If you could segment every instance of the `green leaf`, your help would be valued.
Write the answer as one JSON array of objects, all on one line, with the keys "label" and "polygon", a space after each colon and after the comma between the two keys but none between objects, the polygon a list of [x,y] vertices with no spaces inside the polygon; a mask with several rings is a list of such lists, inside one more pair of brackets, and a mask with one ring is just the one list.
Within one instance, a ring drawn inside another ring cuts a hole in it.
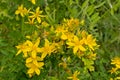
[{"label": "green leaf", "polygon": [[84,1],[84,2],[81,7],[83,10],[87,5],[88,7],[88,4],[89,0],[88,0]]},{"label": "green leaf", "polygon": [[95,8],[98,8],[103,6],[106,2],[106,1],[102,2],[100,4],[95,6]]},{"label": "green leaf", "polygon": [[87,12],[89,16],[93,13],[95,9],[94,6],[95,5],[91,5],[87,8]]},{"label": "green leaf", "polygon": [[91,17],[90,19],[93,21],[95,21],[97,17],[98,19],[99,17],[99,13],[94,13]]}]

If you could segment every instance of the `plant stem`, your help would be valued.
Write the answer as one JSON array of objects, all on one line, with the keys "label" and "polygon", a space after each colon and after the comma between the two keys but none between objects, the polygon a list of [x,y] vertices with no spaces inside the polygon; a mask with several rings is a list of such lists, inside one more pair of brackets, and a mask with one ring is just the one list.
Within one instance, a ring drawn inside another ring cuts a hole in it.
[{"label": "plant stem", "polygon": [[24,17],[22,17],[21,26],[21,32],[24,37]]}]

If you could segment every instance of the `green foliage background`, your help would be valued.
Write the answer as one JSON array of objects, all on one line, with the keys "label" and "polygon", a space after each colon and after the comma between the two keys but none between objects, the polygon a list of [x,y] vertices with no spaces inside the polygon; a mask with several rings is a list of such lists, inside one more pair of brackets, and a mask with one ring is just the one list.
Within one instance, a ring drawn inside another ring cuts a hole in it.
[{"label": "green foliage background", "polygon": [[[112,75],[108,72],[111,67],[112,67],[110,63],[111,59],[116,56],[120,56],[120,0],[46,0],[47,2],[43,0],[37,0],[37,2],[36,6],[40,6],[44,11],[49,16],[47,20],[48,20],[49,24],[54,25],[61,22],[64,18],[71,18],[71,17],[85,20],[85,24],[83,28],[96,37],[100,46],[100,48],[97,52],[97,59],[95,62],[95,71],[89,74],[88,76],[81,73],[82,77],[81,80],[109,80],[111,76]],[[23,42],[20,40],[23,40],[23,36],[21,35],[20,28],[21,21],[16,21],[15,11],[19,4],[24,3],[27,8],[32,7],[33,7],[31,3],[27,0],[0,0],[0,80],[63,80],[66,75],[62,75],[58,77],[46,75],[48,71],[42,71],[45,73],[40,75],[39,77],[35,76],[35,77],[30,79],[26,74],[25,67],[23,63],[22,56],[19,56],[15,57],[16,52],[17,52],[15,47],[19,42]],[[26,31],[26,33],[30,33],[29,32],[27,28],[23,31]],[[51,57],[51,61],[55,58]],[[47,64],[50,65],[51,63]]]}]

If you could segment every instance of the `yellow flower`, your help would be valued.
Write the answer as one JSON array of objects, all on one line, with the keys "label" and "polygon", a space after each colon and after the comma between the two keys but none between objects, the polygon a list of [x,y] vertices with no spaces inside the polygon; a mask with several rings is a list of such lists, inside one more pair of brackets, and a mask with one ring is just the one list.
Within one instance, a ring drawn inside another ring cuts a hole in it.
[{"label": "yellow flower", "polygon": [[112,74],[116,72],[118,68],[112,68],[112,69],[108,71]]},{"label": "yellow flower", "polygon": [[28,40],[24,43],[21,45],[16,46],[17,50],[18,48],[19,50],[16,55],[20,54],[22,51],[24,55],[24,57],[27,57],[28,52],[30,54],[32,54],[30,55],[34,58],[36,58],[37,52],[40,52],[40,48],[38,46],[40,42],[40,38],[38,38],[35,43],[32,42]]},{"label": "yellow flower", "polygon": [[30,51],[30,48],[28,47],[26,42],[22,44],[21,44],[15,47],[18,49],[19,49],[16,55],[19,55],[22,51],[24,55],[22,56],[27,57],[29,55],[26,53]]},{"label": "yellow flower", "polygon": [[30,0],[32,4],[36,4],[36,0]]},{"label": "yellow flower", "polygon": [[30,57],[29,56],[26,60],[26,64],[31,63],[31,62],[35,64],[36,65],[38,65],[38,61],[42,61],[43,59],[42,58],[37,56],[36,58]]},{"label": "yellow flower", "polygon": [[87,55],[88,58],[92,60],[96,60],[96,54],[91,52],[89,53],[91,54]]},{"label": "yellow flower", "polygon": [[111,64],[114,64],[116,68],[120,69],[120,58],[119,57],[115,57],[114,60],[113,58]]},{"label": "yellow flower", "polygon": [[73,53],[76,54],[78,50],[82,51],[86,51],[86,50],[83,46],[84,42],[83,38],[82,40],[79,40],[77,36],[74,36],[73,41],[71,41],[67,42],[67,46],[68,45],[71,47],[73,47]]},{"label": "yellow flower", "polygon": [[50,25],[48,23],[44,21],[43,23],[42,21],[42,26],[47,27]]},{"label": "yellow flower", "polygon": [[23,18],[24,16],[25,15],[30,11],[28,10],[27,9],[23,7],[23,5],[22,5],[20,6],[19,6],[17,10],[15,12],[16,15],[20,14]]},{"label": "yellow flower", "polygon": [[28,63],[25,65],[29,68],[27,72],[28,73],[31,78],[35,72],[37,75],[40,75],[40,70],[44,64],[43,62],[38,62],[38,65],[37,65],[33,63]]},{"label": "yellow flower", "polygon": [[92,35],[88,35],[86,39],[85,40],[85,44],[89,46],[90,49],[94,50],[93,46],[94,47],[97,46],[96,41],[96,39],[94,39],[93,40]]},{"label": "yellow flower", "polygon": [[62,62],[58,64],[60,65],[58,66],[63,66],[64,69],[68,69],[67,68],[66,58],[63,58],[62,56]]},{"label": "yellow flower", "polygon": [[28,40],[26,42],[29,48],[30,48],[31,56],[34,58],[36,58],[37,53],[41,51],[41,50],[38,46],[40,42],[40,38],[38,38],[35,43],[32,42]]},{"label": "yellow flower", "polygon": [[66,35],[63,33],[62,32],[61,39],[66,40],[67,39],[67,35]]},{"label": "yellow flower", "polygon": [[31,78],[34,72],[38,75],[40,74],[40,72],[39,68],[43,68],[41,67],[45,64],[43,62],[39,62],[43,60],[42,58],[37,56],[36,58],[30,57],[29,56],[26,60],[26,66],[29,68],[28,73]]},{"label": "yellow flower", "polygon": [[54,43],[50,45],[50,42],[46,39],[45,38],[45,43],[44,47],[41,48],[42,56],[42,58],[44,58],[48,55],[46,54],[50,55],[52,55],[50,54],[56,50]]},{"label": "yellow flower", "polygon": [[67,30],[73,31],[78,27],[80,23],[78,19],[70,18],[72,19],[64,19],[64,23],[65,22],[63,25],[67,28],[69,29]]},{"label": "yellow flower", "polygon": [[57,26],[56,31],[55,29],[56,36],[60,36],[58,35],[63,34],[64,36],[64,33],[68,32],[67,28],[66,30],[64,26]]},{"label": "yellow flower", "polygon": [[27,24],[33,25],[34,23],[34,19],[28,19],[28,22],[24,22]]},{"label": "yellow flower", "polygon": [[68,32],[67,34],[66,32],[67,38],[68,41],[72,41],[74,37],[74,33]]},{"label": "yellow flower", "polygon": [[36,18],[39,24],[40,22],[41,24],[41,17],[46,17],[43,15],[41,15],[43,11],[40,11],[40,7],[37,7],[36,10],[36,12],[29,12],[33,15],[29,16],[29,18],[32,18],[33,23]]},{"label": "yellow flower", "polygon": [[66,40],[71,41],[73,39],[74,35],[73,33],[67,32],[66,33],[62,33],[61,38],[62,40]]},{"label": "yellow flower", "polygon": [[70,77],[67,78],[69,79],[76,80],[80,80],[76,77],[81,73],[77,71],[75,71],[73,75]]}]

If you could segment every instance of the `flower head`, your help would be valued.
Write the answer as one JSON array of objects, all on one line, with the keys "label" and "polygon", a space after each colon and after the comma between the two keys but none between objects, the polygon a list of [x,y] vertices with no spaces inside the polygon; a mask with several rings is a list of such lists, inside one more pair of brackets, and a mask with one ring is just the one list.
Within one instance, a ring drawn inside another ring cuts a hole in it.
[{"label": "flower head", "polygon": [[30,0],[32,4],[36,4],[36,0]]},{"label": "flower head", "polygon": [[76,36],[74,36],[73,41],[68,41],[67,45],[70,45],[68,46],[73,47],[73,53],[76,54],[78,50],[82,51],[86,51],[86,50],[83,46],[84,42],[83,38],[82,40],[78,40],[80,39]]},{"label": "flower head", "polygon": [[33,63],[28,63],[25,65],[29,68],[27,72],[28,73],[31,78],[35,72],[37,75],[40,75],[40,70],[44,64],[43,62],[38,62],[38,65],[37,65]]},{"label": "flower head", "polygon": [[58,36],[61,34],[63,34],[69,31],[67,29],[66,30],[64,26],[59,25],[59,27],[58,25],[55,31],[57,37]]},{"label": "flower head", "polygon": [[76,80],[80,80],[76,77],[81,73],[79,71],[75,71],[73,75],[70,77],[67,78],[69,79]]},{"label": "flower head", "polygon": [[62,33],[61,38],[62,40],[66,40],[70,41],[74,38],[74,34],[70,32],[65,32],[67,33]]},{"label": "flower head", "polygon": [[56,50],[54,43],[53,44],[49,44],[51,43],[46,39],[45,38],[45,43],[44,47],[41,48],[42,56],[42,58],[45,58],[47,54],[50,55],[52,55],[50,54]]},{"label": "flower head", "polygon": [[28,24],[33,25],[34,24],[34,20],[29,18],[27,23],[26,21],[25,23]]},{"label": "flower head", "polygon": [[17,48],[18,49],[19,49],[16,55],[21,54],[19,53],[23,52],[25,58],[26,57],[27,57],[28,52],[33,58],[36,58],[37,53],[40,52],[40,48],[38,46],[40,42],[40,38],[38,38],[35,43],[34,43],[29,40],[28,40],[24,43],[21,45],[16,46]]},{"label": "flower head", "polygon": [[96,41],[96,39],[94,39],[93,40],[92,35],[88,35],[86,39],[85,40],[85,44],[89,46],[90,49],[94,50],[93,46],[94,47],[97,46]]},{"label": "flower head", "polygon": [[37,56],[36,58],[30,57],[29,56],[26,60],[26,64],[30,63],[34,63],[34,64],[38,65],[38,62],[43,60],[41,57]]},{"label": "flower head", "polygon": [[23,18],[24,16],[25,15],[30,11],[28,10],[24,7],[22,6],[24,5],[20,5],[16,11],[15,12],[16,15],[20,14]]},{"label": "flower head", "polygon": [[117,69],[118,68],[113,68],[110,70],[109,71],[111,74],[116,73]]},{"label": "flower head", "polygon": [[65,22],[63,25],[67,28],[68,28],[69,31],[73,31],[79,26],[80,22],[78,19],[70,18],[72,19],[67,20],[69,19],[64,19],[64,23]]},{"label": "flower head", "polygon": [[119,57],[115,57],[114,60],[113,58],[111,64],[115,65],[116,68],[120,69],[120,58]]},{"label": "flower head", "polygon": [[22,51],[24,55],[22,56],[27,57],[29,55],[27,54],[30,50],[29,46],[28,48],[26,41],[25,43],[21,44],[15,47],[18,49],[19,49],[16,55],[19,55]]},{"label": "flower head", "polygon": [[35,12],[30,12],[32,15],[28,17],[32,19],[33,22],[35,19],[37,19],[38,23],[41,23],[41,17],[46,17],[43,15],[41,15],[43,11],[40,11],[40,7],[37,7]]},{"label": "flower head", "polygon": [[28,40],[26,42],[29,48],[30,48],[31,56],[34,58],[36,58],[37,53],[41,51],[41,50],[38,46],[40,42],[40,38],[38,38],[35,43],[32,42]]}]

